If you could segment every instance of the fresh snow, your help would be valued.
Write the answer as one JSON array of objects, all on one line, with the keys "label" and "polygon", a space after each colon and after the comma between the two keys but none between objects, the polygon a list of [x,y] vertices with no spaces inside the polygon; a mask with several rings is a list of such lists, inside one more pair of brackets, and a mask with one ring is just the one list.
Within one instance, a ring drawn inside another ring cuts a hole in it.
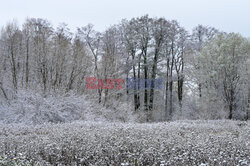
[{"label": "fresh snow", "polygon": [[98,105],[93,102],[89,100],[83,95],[75,95],[69,94],[54,96],[49,96],[44,97],[40,94],[25,90],[19,90],[16,97],[11,101],[7,104],[0,104],[0,124],[8,124],[12,123],[27,124],[32,124],[55,123],[60,123],[71,122],[76,120],[99,121],[134,121],[136,117],[127,109],[128,105],[120,105],[115,111],[111,109],[104,108],[102,105]]},{"label": "fresh snow", "polygon": [[198,165],[202,166],[207,165],[241,165],[247,166],[249,163],[249,156],[250,152],[249,145],[249,122],[231,121],[224,120],[212,121],[189,121],[180,121],[160,123],[142,124],[137,123],[105,122],[77,121],[69,123],[57,124],[46,124],[33,126],[12,124],[1,125],[0,130],[0,153],[4,159],[21,159],[32,164],[49,165],[146,165]]}]

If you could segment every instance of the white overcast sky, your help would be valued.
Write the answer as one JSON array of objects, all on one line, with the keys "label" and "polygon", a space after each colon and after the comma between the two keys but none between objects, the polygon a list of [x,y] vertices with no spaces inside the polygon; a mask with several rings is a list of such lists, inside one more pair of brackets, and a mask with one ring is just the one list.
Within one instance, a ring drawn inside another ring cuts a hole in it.
[{"label": "white overcast sky", "polygon": [[164,17],[167,19],[175,19],[188,30],[191,30],[196,25],[200,24],[212,26],[227,32],[237,32],[247,37],[250,37],[250,0],[121,0],[45,0],[0,0],[0,25],[1,27],[13,19],[17,20],[19,24],[22,24],[27,17],[44,18],[48,19],[55,27],[60,23],[64,22],[68,24],[70,28],[74,31],[76,27],[84,26],[90,23],[94,24],[95,28],[100,31],[102,31],[110,25],[118,23],[121,19],[141,16],[147,14],[152,17]]}]

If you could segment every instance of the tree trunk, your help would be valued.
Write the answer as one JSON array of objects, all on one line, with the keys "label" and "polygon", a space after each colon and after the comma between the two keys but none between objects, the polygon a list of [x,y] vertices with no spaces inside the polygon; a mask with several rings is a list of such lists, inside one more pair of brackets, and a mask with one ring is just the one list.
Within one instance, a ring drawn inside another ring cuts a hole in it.
[{"label": "tree trunk", "polygon": [[169,57],[167,60],[167,70],[166,81],[166,85],[165,90],[166,88],[165,93],[165,120],[169,120],[168,104],[168,96],[169,82]]},{"label": "tree trunk", "polygon": [[[94,59],[95,69],[95,74],[97,78],[96,78],[98,81],[99,77],[97,63],[97,55],[94,55]],[[102,90],[100,87],[98,90],[98,103],[101,103],[102,97],[101,99],[102,94]]]},{"label": "tree trunk", "polygon": [[25,77],[26,89],[28,87],[29,77],[29,37],[26,41],[26,56],[25,71]]},{"label": "tree trunk", "polygon": [[157,65],[158,57],[159,49],[155,49],[155,54],[153,63],[152,72],[151,80],[150,93],[149,109],[151,112],[153,108],[154,98],[154,84],[156,76]]},{"label": "tree trunk", "polygon": [[148,55],[144,54],[144,80],[145,78],[144,85],[144,89],[145,87],[144,92],[144,107],[145,111],[148,111],[148,87],[147,89],[148,85],[147,86],[148,82],[148,71],[147,62],[147,58],[146,56]]},{"label": "tree trunk", "polygon": [[11,45],[11,49],[10,47],[11,51],[10,49],[11,54],[11,58],[12,70],[12,77],[14,88],[17,89],[17,80],[16,65],[14,52],[13,48],[14,50],[13,45],[12,43]]},{"label": "tree trunk", "polygon": [[138,66],[137,81],[137,90],[138,88],[137,95],[137,109],[141,108],[140,107],[140,88],[139,90],[140,84],[140,67],[141,69],[140,64],[141,58],[141,54],[139,54],[138,61]]},{"label": "tree trunk", "polygon": [[199,95],[200,99],[202,96],[202,87],[201,83],[198,84]]},{"label": "tree trunk", "polygon": [[74,81],[75,77],[74,75],[75,67],[73,66],[72,70],[69,77],[69,81],[67,85],[67,91],[66,89],[67,92],[72,89],[72,85]]},{"label": "tree trunk", "polygon": [[2,83],[0,81],[0,88],[6,100],[8,101],[8,97],[3,87],[2,88]]},{"label": "tree trunk", "polygon": [[249,120],[250,104],[250,87],[248,90],[248,100],[246,112],[246,120]]},{"label": "tree trunk", "polygon": [[169,84],[170,96],[170,108],[169,113],[170,119],[172,119],[173,107],[173,73],[174,59],[174,53],[173,42],[172,44],[172,49],[171,47],[172,52],[172,56],[170,70],[170,80]]},{"label": "tree trunk", "polygon": [[183,91],[183,78],[178,78],[178,94],[179,108],[181,112],[182,110],[182,105]]},{"label": "tree trunk", "polygon": [[134,76],[133,81],[133,87],[134,101],[134,110],[137,111],[138,107],[139,109],[138,100],[137,89],[136,80],[136,76],[135,61],[135,53],[133,50],[132,54],[133,66],[132,65],[133,73],[133,78]]},{"label": "tree trunk", "polygon": [[235,100],[234,95],[234,89],[232,89],[230,90],[230,94],[229,109],[229,119],[231,120],[233,118],[234,104]]},{"label": "tree trunk", "polygon": [[180,62],[179,61],[179,65],[178,68],[176,63],[176,69],[178,81],[177,82],[178,87],[177,90],[178,96],[179,106],[179,110],[182,111],[182,106],[183,92],[184,76],[183,77],[184,63],[183,57],[183,53],[182,51]]},{"label": "tree trunk", "polygon": [[42,80],[44,93],[45,94],[47,90],[47,84],[46,86],[47,82],[47,71],[45,62],[42,62],[41,72],[42,76]]},{"label": "tree trunk", "polygon": [[231,103],[229,106],[229,118],[231,121],[232,117],[233,105]]}]

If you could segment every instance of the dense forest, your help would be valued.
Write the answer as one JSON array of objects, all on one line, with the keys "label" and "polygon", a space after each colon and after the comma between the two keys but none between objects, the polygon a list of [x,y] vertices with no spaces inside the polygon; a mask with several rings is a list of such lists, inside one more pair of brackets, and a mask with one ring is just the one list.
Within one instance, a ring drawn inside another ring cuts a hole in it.
[{"label": "dense forest", "polygon": [[[164,121],[180,119],[232,119],[245,120],[249,119],[250,105],[250,40],[236,33],[227,33],[212,27],[199,25],[189,32],[175,20],[167,20],[163,18],[152,18],[146,15],[141,17],[121,20],[118,24],[109,27],[103,32],[97,32],[91,24],[78,28],[73,34],[67,24],[63,23],[55,29],[47,19],[33,18],[28,18],[21,27],[14,21],[2,26],[0,38],[0,104],[8,103],[15,99],[19,90],[27,90],[39,93],[44,97],[69,94],[82,95],[100,105],[106,108],[114,110],[121,105],[134,113],[139,115],[142,122]],[[87,77],[93,77],[104,80],[111,79],[125,79],[124,88],[118,89],[87,89]],[[155,79],[163,79],[163,88],[153,88]],[[132,89],[127,87],[128,77],[137,80]]]}]

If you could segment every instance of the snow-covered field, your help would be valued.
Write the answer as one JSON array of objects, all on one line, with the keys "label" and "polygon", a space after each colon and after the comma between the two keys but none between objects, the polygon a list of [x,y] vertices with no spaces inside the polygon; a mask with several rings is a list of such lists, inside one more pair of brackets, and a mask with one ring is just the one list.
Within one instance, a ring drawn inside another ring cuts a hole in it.
[{"label": "snow-covered field", "polygon": [[81,121],[59,124],[27,125],[9,124],[1,125],[0,130],[0,163],[14,163],[20,162],[29,163],[33,165],[95,165],[99,166],[106,165],[150,165],[172,165],[227,165],[231,166],[236,165],[249,165],[250,153],[249,140],[249,122],[233,121],[219,120],[221,121],[180,121],[161,123],[142,124],[136,123],[118,123]]}]

